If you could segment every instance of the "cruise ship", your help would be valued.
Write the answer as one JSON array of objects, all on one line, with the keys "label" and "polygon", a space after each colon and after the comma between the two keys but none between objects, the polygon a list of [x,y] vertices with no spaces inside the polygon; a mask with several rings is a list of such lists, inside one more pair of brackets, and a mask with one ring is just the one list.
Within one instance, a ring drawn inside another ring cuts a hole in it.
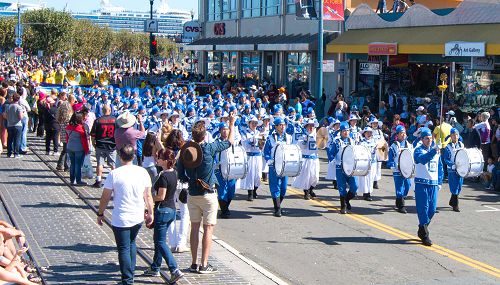
[{"label": "cruise ship", "polygon": [[[71,6],[65,9],[70,12],[75,19],[85,19],[102,26],[107,26],[114,30],[129,30],[135,32],[143,32],[144,28],[144,21],[150,18],[150,11],[131,11],[127,10],[122,7],[112,5],[109,0],[101,0],[100,9],[94,10],[89,13],[71,12]],[[156,10],[153,11],[153,17],[158,20],[158,36],[174,37],[182,34],[183,24],[192,19],[192,13],[186,11],[170,9],[167,4],[167,0],[160,0]],[[46,8],[45,4],[41,2],[37,4],[0,1],[0,17],[5,16],[16,16],[18,7],[20,4],[21,11]],[[150,5],[144,5],[146,8]]]}]

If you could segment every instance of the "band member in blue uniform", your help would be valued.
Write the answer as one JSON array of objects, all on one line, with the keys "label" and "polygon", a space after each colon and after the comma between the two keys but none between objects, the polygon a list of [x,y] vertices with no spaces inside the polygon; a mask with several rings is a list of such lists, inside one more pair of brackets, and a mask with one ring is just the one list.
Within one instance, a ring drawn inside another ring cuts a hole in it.
[{"label": "band member in blue uniform", "polygon": [[415,199],[419,223],[418,236],[424,245],[431,246],[432,242],[429,237],[428,227],[436,210],[437,201],[438,197],[438,193],[441,187],[443,178],[443,166],[440,157],[439,150],[439,146],[433,143],[432,133],[429,128],[422,128],[420,136],[422,144],[416,148],[414,152],[415,168]]},{"label": "band member in blue uniform", "polygon": [[[341,214],[346,214],[347,210],[351,210],[350,200],[354,198],[356,194],[358,188],[358,184],[357,177],[354,176],[350,177],[346,175],[343,171],[342,166],[342,153],[344,148],[348,145],[354,145],[355,141],[349,137],[349,125],[345,122],[340,123],[340,136],[336,138],[332,147],[332,155],[335,159],[336,165],[336,171],[337,185],[340,195],[341,210],[340,211]],[[348,183],[349,187],[349,193],[346,189]]]},{"label": "band member in blue uniform", "polygon": [[399,153],[404,149],[413,149],[412,145],[406,140],[406,129],[401,125],[396,127],[396,139],[389,149],[389,155],[387,165],[393,171],[393,175],[395,186],[396,201],[395,202],[397,211],[404,214],[408,213],[405,207],[405,201],[404,199],[407,195],[410,189],[411,184],[411,180],[402,176],[399,170],[398,161]]},{"label": "band member in blue uniform", "polygon": [[327,146],[326,150],[328,159],[328,167],[327,174],[325,178],[327,180],[332,180],[334,190],[335,189],[337,189],[336,166],[335,160],[335,156],[332,153],[334,143],[335,139],[339,136],[340,121],[339,121],[335,118],[331,118],[331,122],[328,129],[329,137],[328,136]]},{"label": "band member in blue uniform", "polygon": [[[217,167],[214,172],[216,176],[218,185],[218,192],[217,192],[220,209],[221,209],[220,218],[225,219],[229,218],[230,214],[229,206],[234,197],[235,193],[236,183],[236,179],[227,180],[223,178],[219,167]],[[224,122],[219,124],[219,137],[216,138],[217,141],[224,141],[228,140],[229,136],[229,125]],[[217,163],[221,164],[220,163],[220,152],[217,156]]]},{"label": "band member in blue uniform", "polygon": [[274,206],[274,216],[279,217],[282,215],[281,204],[285,196],[287,188],[288,181],[288,177],[278,177],[275,169],[273,157],[273,153],[274,149],[278,143],[292,144],[292,137],[284,132],[286,127],[284,119],[280,117],[274,118],[274,129],[267,139],[264,148],[264,157],[266,161],[269,166],[269,186]]},{"label": "band member in blue uniform", "polygon": [[448,179],[451,196],[449,204],[455,212],[460,212],[459,207],[459,195],[461,191],[463,182],[463,177],[459,176],[456,170],[456,166],[454,160],[454,156],[455,152],[459,150],[464,148],[464,144],[459,141],[459,131],[455,128],[450,129],[450,138],[451,140],[448,144],[444,149],[443,159],[448,169]]}]

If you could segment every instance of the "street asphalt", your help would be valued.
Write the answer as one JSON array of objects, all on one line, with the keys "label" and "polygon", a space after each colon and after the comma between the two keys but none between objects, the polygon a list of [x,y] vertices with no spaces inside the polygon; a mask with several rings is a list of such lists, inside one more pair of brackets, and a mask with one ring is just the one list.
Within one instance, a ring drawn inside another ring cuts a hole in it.
[{"label": "street asphalt", "polygon": [[500,239],[500,193],[485,190],[481,185],[474,183],[464,185],[460,201],[461,213],[453,212],[448,205],[450,194],[447,182],[439,193],[438,211],[429,227],[431,240],[436,244],[430,248],[420,245],[416,236],[418,224],[414,200],[407,200],[408,215],[394,211],[394,184],[392,174],[388,169],[383,169],[383,177],[373,195],[374,201],[363,201],[361,192],[351,203],[353,207],[350,215],[339,215],[338,191],[332,188],[331,182],[323,180],[326,174],[326,160],[321,159],[321,182],[316,191],[318,195],[316,200],[304,201],[302,190],[288,188],[288,194],[282,205],[285,212],[283,217],[277,218],[272,215],[272,202],[267,184],[261,185],[259,198],[251,202],[246,201],[246,191],[237,190],[237,196],[231,205],[231,219],[219,221],[215,234],[247,256],[292,284],[500,284],[500,253],[498,246]]}]

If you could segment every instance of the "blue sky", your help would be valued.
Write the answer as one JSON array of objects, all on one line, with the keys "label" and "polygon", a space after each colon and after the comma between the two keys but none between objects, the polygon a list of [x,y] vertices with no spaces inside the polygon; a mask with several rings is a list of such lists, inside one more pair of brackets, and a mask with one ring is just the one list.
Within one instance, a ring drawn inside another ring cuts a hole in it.
[{"label": "blue sky", "polygon": [[[34,0],[21,0],[22,3],[37,3],[41,2],[46,4],[48,7],[52,7],[61,11],[67,4],[69,9],[75,12],[89,12],[92,10],[99,8],[101,0],[44,0],[40,1]],[[116,6],[121,6],[129,10],[145,11],[149,11],[149,0],[110,0],[110,3]],[[167,2],[169,7],[175,9],[179,9],[189,11],[194,10],[197,16],[198,4],[198,0],[168,0]],[[155,0],[155,8],[158,4],[160,0]]]}]

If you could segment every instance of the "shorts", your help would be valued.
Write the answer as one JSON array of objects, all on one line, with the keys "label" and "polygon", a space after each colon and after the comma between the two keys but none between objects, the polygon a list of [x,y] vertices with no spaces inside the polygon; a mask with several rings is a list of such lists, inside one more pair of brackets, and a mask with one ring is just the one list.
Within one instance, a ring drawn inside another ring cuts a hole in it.
[{"label": "shorts", "polygon": [[96,148],[95,152],[96,152],[97,167],[98,166],[100,166],[104,164],[105,160],[107,161],[108,166],[112,167],[114,168],[116,164],[115,162],[116,160],[116,150],[108,150]]},{"label": "shorts", "polygon": [[194,196],[188,195],[188,200],[187,202],[190,218],[191,223],[200,223],[203,219],[203,225],[216,225],[217,221],[218,202],[217,193],[208,193],[201,196]]}]

